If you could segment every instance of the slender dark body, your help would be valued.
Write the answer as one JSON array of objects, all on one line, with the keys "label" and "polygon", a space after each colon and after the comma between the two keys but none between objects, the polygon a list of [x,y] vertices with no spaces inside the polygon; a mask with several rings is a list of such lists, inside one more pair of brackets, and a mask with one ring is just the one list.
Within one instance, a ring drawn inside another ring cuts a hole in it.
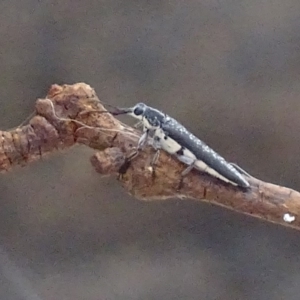
[{"label": "slender dark body", "polygon": [[241,173],[221,156],[190,132],[181,124],[174,119],[158,110],[148,106],[143,103],[139,103],[131,108],[120,109],[116,114],[128,114],[140,120],[143,126],[143,134],[138,145],[145,144],[145,143],[149,135],[153,137],[153,146],[157,149],[162,149],[171,154],[176,156],[181,161],[189,166],[197,169],[228,183],[245,188],[250,186],[248,182]]}]

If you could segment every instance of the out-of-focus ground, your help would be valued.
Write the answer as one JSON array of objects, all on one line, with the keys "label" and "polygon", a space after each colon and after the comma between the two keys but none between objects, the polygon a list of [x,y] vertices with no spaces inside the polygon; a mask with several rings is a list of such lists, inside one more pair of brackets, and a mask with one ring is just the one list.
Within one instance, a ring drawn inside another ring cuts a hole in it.
[{"label": "out-of-focus ground", "polygon": [[[256,177],[300,190],[300,133],[300,0],[233,1],[201,0],[177,1],[123,1],[117,0],[71,1],[1,0],[0,5],[0,126],[2,130],[18,125],[31,113],[36,99],[45,95],[51,84],[84,81],[95,88],[100,98],[111,104],[122,106],[129,106],[142,101],[168,112],[230,161],[236,162]],[[216,207],[192,201],[141,202],[127,195],[113,178],[100,178],[89,164],[90,149],[78,147],[0,177],[0,299],[78,300],[83,299],[253,299],[257,300],[280,299],[298,300],[300,292],[300,232],[270,224]]]}]

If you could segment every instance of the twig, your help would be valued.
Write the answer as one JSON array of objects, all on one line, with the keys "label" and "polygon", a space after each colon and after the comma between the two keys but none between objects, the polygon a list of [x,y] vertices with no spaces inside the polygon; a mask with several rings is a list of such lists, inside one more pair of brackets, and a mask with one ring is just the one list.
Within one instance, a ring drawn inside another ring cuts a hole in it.
[{"label": "twig", "polygon": [[[126,155],[133,151],[140,135],[138,131],[122,123],[108,113],[102,113],[105,109],[90,86],[83,83],[61,86],[53,85],[45,99],[38,99],[36,103],[36,115],[30,120],[29,124],[10,131],[1,131],[0,156],[0,171],[6,171],[18,165],[25,165],[57,150],[67,149],[77,143],[84,144],[99,151],[92,157],[91,162],[98,172],[104,175],[117,174],[120,167],[124,164]],[[148,168],[150,159],[155,152],[148,146],[138,157],[128,164],[119,180],[126,190],[137,198],[145,200],[163,200],[176,197],[187,198],[209,202],[272,222],[295,228],[300,230],[300,193],[288,188],[264,182],[254,178],[249,179],[251,188],[247,191],[222,182],[198,171],[191,172],[184,180],[182,189],[178,192],[178,184],[180,180],[180,175],[185,166],[169,155],[162,152],[155,168],[155,174]]]}]

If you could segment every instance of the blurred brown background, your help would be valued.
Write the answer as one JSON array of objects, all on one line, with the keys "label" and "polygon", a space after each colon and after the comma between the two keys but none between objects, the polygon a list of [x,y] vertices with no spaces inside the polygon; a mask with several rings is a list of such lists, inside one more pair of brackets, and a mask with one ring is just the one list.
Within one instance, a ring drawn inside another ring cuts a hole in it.
[{"label": "blurred brown background", "polygon": [[[250,0],[151,1],[117,0],[71,1],[1,0],[0,5],[0,83],[0,128],[4,130],[19,124],[32,112],[36,98],[44,96],[52,83],[72,83],[83,81],[94,87],[102,100],[115,105],[130,106],[141,100],[165,111],[186,125],[194,133],[229,160],[236,162],[256,177],[300,190],[299,136],[300,118],[300,0]],[[93,299],[290,299],[300,299],[300,232],[280,227],[209,205],[187,200],[145,203],[128,196],[113,178],[101,178],[91,167],[89,161],[90,149],[78,147],[0,177],[0,299],[41,299],[46,300]]]}]

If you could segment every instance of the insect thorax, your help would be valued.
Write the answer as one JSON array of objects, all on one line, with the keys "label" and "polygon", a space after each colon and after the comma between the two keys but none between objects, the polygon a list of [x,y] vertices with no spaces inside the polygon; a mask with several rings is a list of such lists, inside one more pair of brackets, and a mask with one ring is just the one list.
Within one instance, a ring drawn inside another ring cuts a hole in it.
[{"label": "insect thorax", "polygon": [[155,109],[148,107],[147,108],[144,113],[143,118],[144,125],[150,129],[155,129],[161,127],[161,125],[165,122],[166,116],[166,115],[159,111]]}]

